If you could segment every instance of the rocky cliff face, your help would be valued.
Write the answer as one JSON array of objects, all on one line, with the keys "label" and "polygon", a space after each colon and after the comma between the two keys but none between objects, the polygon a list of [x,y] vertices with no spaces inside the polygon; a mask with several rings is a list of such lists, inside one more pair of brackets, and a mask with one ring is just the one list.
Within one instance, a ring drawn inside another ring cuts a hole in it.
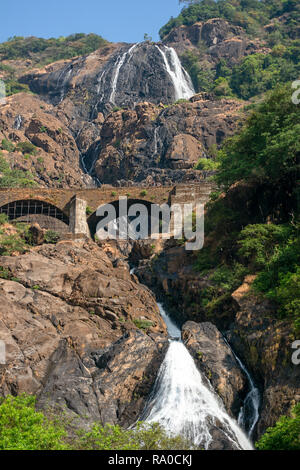
[{"label": "rocky cliff face", "polygon": [[247,382],[230,348],[226,343],[220,331],[211,323],[207,322],[197,323],[189,321],[183,325],[182,332],[182,339],[193,357],[200,371],[202,371],[222,399],[228,412],[237,417],[243,402],[242,398],[245,398],[245,392],[247,388]]},{"label": "rocky cliff face", "polygon": [[49,187],[91,186],[101,183],[125,185],[131,182],[143,184],[166,184],[199,180],[204,175],[193,169],[199,158],[212,154],[212,146],[219,146],[224,139],[233,133],[240,118],[242,103],[234,100],[217,100],[212,96],[204,94],[190,98],[195,94],[190,78],[181,65],[175,49],[180,53],[196,44],[199,35],[208,43],[215,43],[215,36],[219,41],[241,33],[220,20],[199,26],[195,24],[194,33],[187,30],[184,34],[174,30],[164,43],[155,44],[146,42],[134,45],[124,44],[108,44],[88,55],[56,62],[45,67],[24,72],[26,68],[19,67],[18,77],[21,83],[26,84],[35,95],[16,94],[8,99],[6,105],[1,107],[0,139],[9,139],[15,146],[20,142],[30,142],[38,148],[39,155],[37,159],[25,158],[16,151],[3,155],[13,168],[32,171],[36,182]]},{"label": "rocky cliff face", "polygon": [[55,246],[43,245],[22,256],[2,257],[1,264],[9,274],[0,281],[1,312],[0,325],[0,337],[6,344],[7,364],[1,366],[0,394],[4,395],[8,393],[17,394],[24,392],[38,394],[40,406],[65,406],[68,414],[81,417],[83,425],[95,421],[128,424],[134,422],[142,410],[167,347],[166,330],[151,292],[130,275],[127,263],[113,263],[94,242],[62,242]]},{"label": "rocky cliff face", "polygon": [[[36,183],[49,187],[84,187],[92,183],[92,179],[80,169],[80,154],[74,138],[68,127],[68,121],[64,118],[57,116],[54,107],[35,96],[23,93],[9,97],[5,105],[0,106],[0,142],[5,139],[11,143],[12,149],[2,149],[1,154],[13,169],[25,172],[31,172]],[[24,143],[34,146],[23,149],[17,146]]]},{"label": "rocky cliff face", "polygon": [[274,307],[266,301],[262,301],[249,293],[251,284],[254,276],[248,276],[241,287],[236,290],[232,295],[234,301],[238,305],[238,310],[234,324],[228,333],[228,337],[235,350],[245,362],[263,391],[262,398],[261,413],[257,431],[259,435],[276,422],[279,416],[288,414],[292,405],[293,406],[300,401],[300,368],[292,363],[292,344],[295,338],[289,322],[276,320],[274,313]]},{"label": "rocky cliff face", "polygon": [[[274,426],[279,417],[289,413],[291,407],[300,400],[300,366],[293,365],[291,357],[293,352],[292,345],[296,338],[289,320],[280,321],[272,304],[253,295],[249,290],[254,277],[249,275],[240,287],[230,296],[225,296],[213,313],[209,314],[201,303],[202,292],[211,287],[209,275],[201,275],[195,271],[194,266],[196,260],[195,253],[187,252],[183,246],[178,246],[174,243],[168,241],[163,251],[155,259],[148,255],[141,262],[136,274],[142,281],[167,301],[168,309],[180,324],[187,322],[183,326],[183,337],[198,366],[206,375],[231,411],[236,409],[239,398],[243,393],[243,383],[239,374],[228,360],[222,337],[215,326],[206,326],[206,322],[211,322],[219,328],[227,338],[233,349],[247,367],[260,391],[262,400],[259,419],[256,430],[258,438],[270,426]],[[225,361],[227,368],[222,368]],[[232,397],[235,397],[236,402],[232,402]],[[224,377],[228,378],[223,382]]]},{"label": "rocky cliff face", "polygon": [[[181,92],[183,98],[189,98],[193,93],[192,88],[189,95],[184,93],[185,80],[188,83],[188,77],[182,72],[182,84],[174,83],[176,71],[175,67],[181,64],[174,64],[174,58],[170,56],[169,48],[161,44],[154,44],[145,42],[136,45],[122,44],[112,45],[86,56],[48,66],[44,70],[34,71],[20,78],[21,82],[28,84],[34,92],[42,95],[48,100],[55,104],[59,104],[68,96],[74,101],[85,94],[86,98],[85,102],[81,104],[81,108],[85,108],[85,112],[93,116],[99,112],[107,113],[115,106],[126,106],[133,107],[137,102],[149,101],[155,104],[163,103],[168,104],[179,98],[177,93]],[[176,88],[181,86],[180,91]]]},{"label": "rocky cliff face", "polygon": [[245,56],[255,53],[265,53],[270,52],[269,48],[265,46],[264,42],[258,39],[250,39],[243,28],[232,24],[221,18],[214,18],[201,22],[197,22],[190,26],[183,25],[173,29],[164,39],[164,43],[168,44],[176,49],[179,55],[183,54],[188,50],[196,51],[199,55],[199,45],[203,45],[205,52],[201,54],[201,63],[209,62],[212,66],[217,63],[222,59],[225,59],[229,66],[237,63]]},{"label": "rocky cliff face", "polygon": [[[110,183],[117,184],[123,181],[143,182],[147,184],[158,183],[168,184],[176,181],[183,182],[199,180],[204,177],[202,172],[193,170],[200,157],[206,157],[213,146],[218,146],[226,136],[232,134],[240,118],[241,104],[234,100],[226,100],[214,101],[205,95],[196,95],[189,101],[173,105],[166,108],[148,102],[139,104],[132,110],[119,110],[108,115],[102,125],[99,138],[91,146],[83,157],[86,166],[104,183]],[[83,132],[78,138],[83,138]]]}]

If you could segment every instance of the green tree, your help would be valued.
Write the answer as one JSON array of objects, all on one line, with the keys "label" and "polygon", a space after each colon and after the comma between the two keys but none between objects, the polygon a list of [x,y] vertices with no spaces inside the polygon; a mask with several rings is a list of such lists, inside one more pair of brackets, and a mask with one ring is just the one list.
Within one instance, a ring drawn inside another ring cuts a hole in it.
[{"label": "green tree", "polygon": [[268,428],[266,432],[259,440],[256,444],[256,448],[260,450],[300,450],[300,403],[298,403],[293,409],[290,417],[286,416],[282,416],[278,421],[274,427]]},{"label": "green tree", "polygon": [[[149,424],[141,422],[137,423],[134,429],[124,429],[117,425],[107,425],[94,424],[91,430],[76,429],[76,423],[67,418],[62,411],[53,419],[49,409],[47,415],[35,409],[36,397],[23,394],[17,397],[9,396],[0,399],[0,450],[65,450],[70,449],[79,450],[185,450],[192,449],[191,444],[180,436],[169,437],[165,431],[156,423]],[[3,271],[0,276],[8,278],[10,274]]]},{"label": "green tree", "polygon": [[299,174],[300,136],[300,106],[292,103],[290,85],[275,90],[253,111],[240,133],[228,140],[219,154],[220,168],[217,180],[221,185],[229,186],[239,180],[263,181],[275,185],[284,181],[287,188],[286,198],[290,193],[295,194]]},{"label": "green tree", "polygon": [[35,398],[31,396],[22,395],[17,397],[9,396],[0,400],[0,450],[62,450],[68,447],[63,440],[66,436],[66,432],[62,427],[47,419],[42,413],[35,410]]}]

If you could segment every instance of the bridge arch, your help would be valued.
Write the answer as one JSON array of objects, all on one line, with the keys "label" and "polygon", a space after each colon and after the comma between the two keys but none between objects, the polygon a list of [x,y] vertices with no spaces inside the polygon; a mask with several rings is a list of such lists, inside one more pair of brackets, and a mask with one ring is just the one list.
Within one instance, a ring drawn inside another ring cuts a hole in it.
[{"label": "bridge arch", "polygon": [[[135,204],[140,204],[146,208],[148,212],[148,223],[149,231],[148,235],[152,234],[150,229],[151,225],[151,210],[153,206],[159,207],[159,205],[153,202],[143,199],[139,199],[127,198],[127,214],[129,209],[129,208]],[[96,233],[98,224],[107,214],[102,217],[97,216],[97,210],[88,217],[87,221],[91,235],[94,239]],[[103,205],[102,206],[105,212],[105,206],[112,205],[115,209],[116,214],[116,218],[111,219],[113,220],[118,220],[120,216],[120,209],[119,200],[115,200]]]},{"label": "bridge arch", "polygon": [[36,199],[21,199],[19,200],[11,201],[0,207],[0,214],[5,213],[11,221],[15,220],[15,221],[31,223],[38,223],[42,228],[55,230],[59,232],[65,232],[69,230],[69,218],[67,214],[54,205],[44,200]]}]

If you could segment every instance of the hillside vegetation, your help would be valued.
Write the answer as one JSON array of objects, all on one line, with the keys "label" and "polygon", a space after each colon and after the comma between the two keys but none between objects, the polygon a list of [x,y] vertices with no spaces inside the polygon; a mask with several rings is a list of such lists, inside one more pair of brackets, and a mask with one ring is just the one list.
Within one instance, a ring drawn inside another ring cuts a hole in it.
[{"label": "hillside vegetation", "polygon": [[216,1],[212,0],[181,0],[181,3],[185,3],[189,6],[184,8],[181,13],[177,18],[171,18],[168,23],[160,29],[160,35],[162,39],[175,27],[182,25],[191,25],[196,22],[205,21],[214,18],[224,18],[235,25],[243,27],[249,35],[264,35],[263,26],[280,17],[285,14],[289,13],[289,23],[278,24],[273,35],[279,39],[285,38],[296,38],[299,31],[300,6],[297,0],[222,0]]},{"label": "hillside vegetation", "polygon": [[90,431],[74,429],[74,423],[65,417],[63,410],[58,414],[50,413],[46,414],[35,409],[36,403],[36,397],[24,394],[17,397],[9,396],[0,399],[0,450],[160,450],[191,449],[190,444],[180,437],[168,437],[163,429],[156,424],[146,425],[142,423],[138,423],[135,429],[125,430],[118,426],[95,424]]},{"label": "hillside vegetation", "polygon": [[195,268],[199,271],[205,273],[212,271],[211,279],[214,286],[203,293],[203,306],[209,311],[217,311],[218,307],[242,282],[245,274],[253,274],[257,275],[253,285],[254,292],[267,298],[275,304],[278,318],[289,318],[296,333],[300,332],[300,255],[299,184],[300,146],[298,137],[300,132],[300,106],[291,102],[291,88],[287,86],[273,91],[265,100],[255,108],[240,132],[226,142],[222,149],[218,154],[219,170],[215,178],[223,195],[214,194],[215,201],[210,202],[206,219],[206,246],[199,253]]},{"label": "hillside vegetation", "polygon": [[195,49],[185,51],[182,55],[183,64],[190,74],[197,92],[211,92],[220,97],[236,97],[244,100],[248,100],[274,88],[277,84],[283,84],[298,77],[300,73],[300,4],[295,0],[237,0],[233,2],[228,0],[220,0],[216,2],[212,0],[202,0],[200,1],[185,1],[188,5],[177,18],[172,18],[160,31],[161,38],[166,39],[169,33],[175,28],[182,25],[188,26],[215,18],[221,18],[236,26],[241,28],[242,34],[246,37],[248,42],[252,40],[260,44],[262,49],[240,58],[232,57],[231,61],[221,56],[217,62],[211,60],[209,47],[201,40]]},{"label": "hillside vegetation", "polygon": [[68,59],[76,56],[88,54],[106,45],[107,41],[95,34],[90,34],[78,33],[64,37],[45,39],[46,38],[29,37],[15,36],[0,44],[0,60],[32,59],[33,61],[41,66],[63,59]]},{"label": "hillside vegetation", "polygon": [[5,79],[6,91],[7,96],[23,91],[29,92],[29,87],[23,84],[18,81],[18,72],[19,64],[15,63],[19,60],[30,60],[30,68],[37,67],[41,67],[59,60],[66,59],[88,54],[102,47],[106,46],[109,43],[99,35],[79,33],[70,35],[66,37],[52,38],[47,39],[43,38],[15,36],[0,44],[0,75]]}]

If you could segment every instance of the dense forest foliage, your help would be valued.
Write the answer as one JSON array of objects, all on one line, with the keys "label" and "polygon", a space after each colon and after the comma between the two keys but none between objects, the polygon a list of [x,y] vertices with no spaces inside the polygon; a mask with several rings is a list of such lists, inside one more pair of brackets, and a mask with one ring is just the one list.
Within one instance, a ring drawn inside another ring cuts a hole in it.
[{"label": "dense forest foliage", "polygon": [[[265,296],[274,304],[277,318],[290,320],[296,333],[300,332],[300,239],[299,234],[300,224],[299,215],[300,125],[300,106],[291,102],[292,90],[289,85],[272,91],[263,102],[256,106],[239,133],[227,141],[218,153],[219,169],[215,179],[223,195],[213,194],[214,201],[210,203],[206,220],[206,238],[208,242],[199,255],[195,269],[203,273],[210,273],[211,287],[202,293],[202,306],[208,312],[216,312],[221,305],[242,282],[246,274],[253,274],[257,276],[253,284],[253,293]],[[213,240],[219,242],[209,243]]]},{"label": "dense forest foliage", "polygon": [[89,430],[78,429],[73,421],[67,417],[63,410],[56,412],[49,410],[46,414],[36,409],[36,397],[24,394],[17,397],[9,396],[0,399],[0,450],[160,450],[189,450],[192,446],[181,437],[168,437],[163,429],[157,424],[146,425],[138,422],[134,429],[125,430],[117,426],[96,424]]},{"label": "dense forest foliage", "polygon": [[76,56],[88,54],[106,45],[108,42],[101,37],[95,34],[90,34],[78,33],[66,37],[52,38],[48,39],[33,37],[29,37],[25,38],[20,36],[15,36],[8,39],[8,41],[0,44],[0,60],[32,59],[35,62],[40,66],[62,59],[68,59]]},{"label": "dense forest foliage", "polygon": [[41,67],[59,60],[72,58],[78,56],[88,54],[108,44],[102,37],[95,34],[89,34],[79,33],[64,37],[45,39],[44,38],[15,36],[0,44],[0,73],[5,80],[6,92],[7,96],[21,92],[30,92],[28,86],[19,82],[17,72],[14,61],[21,59],[26,60],[30,60],[31,66]]},{"label": "dense forest foliage", "polygon": [[216,1],[212,0],[182,0],[182,3],[188,4],[188,7],[183,9],[180,15],[176,18],[171,18],[168,23],[160,29],[160,35],[162,39],[175,27],[182,25],[191,25],[196,22],[205,21],[214,18],[223,18],[236,25],[244,28],[251,35],[263,34],[262,26],[266,25],[273,19],[289,12],[290,18],[289,25],[278,25],[276,32],[276,36],[293,38],[297,36],[297,31],[299,30],[300,6],[298,0],[220,0]]},{"label": "dense forest foliage", "polygon": [[294,407],[292,411],[291,416],[282,416],[278,421],[274,427],[268,428],[265,434],[261,438],[256,445],[257,449],[262,450],[299,450],[300,446],[300,403]]},{"label": "dense forest foliage", "polygon": [[[173,28],[182,25],[189,25],[215,18],[223,18],[231,24],[242,27],[248,40],[252,39],[259,40],[269,51],[259,52],[246,56],[237,63],[231,64],[223,58],[216,64],[210,63],[207,59],[208,49],[200,39],[197,49],[186,51],[181,58],[184,65],[191,76],[196,91],[212,92],[218,97],[235,97],[246,100],[259,95],[274,88],[277,84],[281,84],[291,80],[295,80],[300,74],[300,4],[295,0],[233,0],[220,0],[216,2],[212,0],[203,0],[194,2],[186,1],[190,5],[176,18],[172,18],[160,31],[161,38],[165,38]],[[272,23],[270,30],[263,27]]]}]

